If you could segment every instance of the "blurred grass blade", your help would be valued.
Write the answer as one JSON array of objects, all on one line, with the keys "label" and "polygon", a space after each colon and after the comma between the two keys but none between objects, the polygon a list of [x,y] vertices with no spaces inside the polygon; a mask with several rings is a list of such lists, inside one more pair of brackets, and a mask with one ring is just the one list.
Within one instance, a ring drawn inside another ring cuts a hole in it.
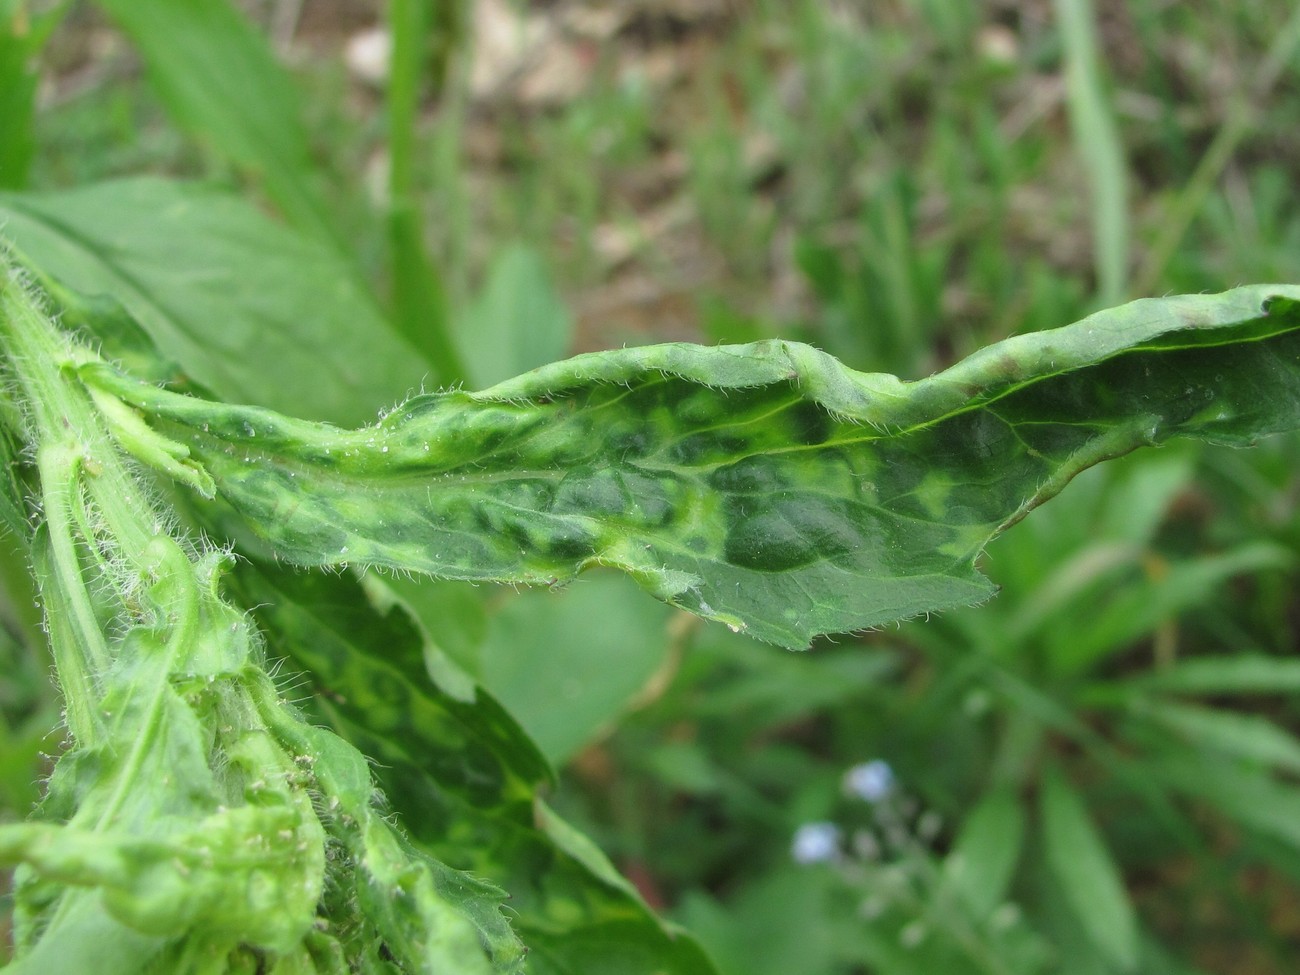
[{"label": "blurred grass blade", "polygon": [[945,877],[968,907],[976,921],[988,917],[1006,898],[1022,851],[1025,831],[1025,815],[1019,799],[1011,789],[1001,788],[986,795],[965,819],[952,851],[945,862]]},{"label": "blurred grass blade", "polygon": [[[79,315],[92,327],[111,326],[120,332],[128,323],[117,322],[104,294],[113,296],[185,374],[221,397],[343,423],[362,423],[424,381],[427,368],[413,348],[392,333],[351,266],[326,245],[278,225],[238,198],[199,186],[145,177],[52,193],[0,194],[0,225],[27,263],[65,288],[96,299],[80,302]],[[132,354],[132,364],[149,356]]]},{"label": "blurred grass blade", "polygon": [[1150,701],[1138,706],[1137,714],[1171,731],[1196,748],[1214,751],[1256,764],[1293,772],[1300,772],[1300,739],[1264,717],[1165,701]]},{"label": "blurred grass blade", "polygon": [[1282,695],[1300,693],[1300,660],[1267,656],[1259,654],[1243,654],[1238,656],[1205,657],[1182,660],[1170,667],[1142,675],[1128,683],[1173,693],[1205,695],[1249,694]]},{"label": "blurred grass blade", "polygon": [[1294,554],[1283,546],[1261,541],[1242,545],[1229,551],[1176,563],[1162,573],[1149,573],[1135,580],[1101,608],[1092,608],[1079,613],[1076,626],[1060,627],[1060,621],[1070,615],[1064,610],[1057,614],[1057,631],[1049,635],[1053,666],[1059,673],[1078,674],[1096,666],[1098,662],[1132,645],[1155,630],[1163,623],[1209,599],[1234,577],[1287,568],[1296,562]]},{"label": "blurred grass blade", "polygon": [[69,7],[66,1],[40,13],[32,11],[25,0],[0,0],[0,118],[4,134],[0,141],[0,189],[19,189],[26,185],[29,170],[36,149],[35,122],[38,75],[35,66],[36,56]]},{"label": "blurred grass blade", "polygon": [[1094,257],[1100,302],[1107,306],[1124,299],[1129,259],[1129,238],[1126,163],[1099,56],[1095,14],[1091,0],[1054,0],[1065,57],[1065,76],[1072,132],[1088,184],[1092,222]]},{"label": "blurred grass blade", "polygon": [[480,393],[451,392],[416,397],[374,426],[351,433],[267,412],[177,396],[90,365],[86,376],[138,408],[207,467],[225,497],[285,559],[309,565],[376,564],[458,578],[552,584],[596,564],[621,568],[661,599],[771,642],[799,648],[817,634],[855,629],[987,599],[993,589],[973,565],[988,539],[1061,490],[1076,473],[1095,463],[1180,435],[1239,445],[1300,424],[1300,312],[1300,288],[1257,286],[1216,295],[1140,301],[1090,317],[1070,327],[1005,340],[928,379],[906,384],[889,375],[856,373],[811,347],[785,342],[714,348],[667,345],[592,354],[553,364]]},{"label": "blurred grass blade", "polygon": [[1276,780],[1266,772],[1242,767],[1238,761],[1217,760],[1203,752],[1198,753],[1186,748],[1177,748],[1169,751],[1155,767],[1166,782],[1185,794],[1205,800],[1236,822],[1259,834],[1286,843],[1293,851],[1300,852],[1300,788]]},{"label": "blurred grass blade", "polygon": [[[421,80],[424,76],[433,25],[430,21],[440,7],[445,21],[453,3],[431,4],[424,0],[391,0],[387,9],[393,45],[387,92],[389,171],[389,201],[388,228],[394,316],[400,332],[430,357],[442,385],[453,385],[466,379],[466,371],[450,332],[450,317],[442,275],[427,251],[416,177],[416,145],[420,108]],[[435,87],[440,88],[446,64],[445,57],[433,66]]]},{"label": "blurred grass blade", "polygon": [[1045,776],[1041,797],[1042,826],[1047,860],[1073,913],[1090,938],[1116,968],[1127,972],[1136,970],[1139,945],[1137,921],[1118,869],[1096,827],[1091,820],[1081,798],[1054,768]]},{"label": "blurred grass blade", "polygon": [[207,147],[257,179],[286,218],[300,229],[340,247],[343,237],[319,189],[317,171],[303,122],[297,89],[264,40],[229,0],[98,0],[100,6],[129,36],[144,60],[152,83],[177,124],[200,138]]}]

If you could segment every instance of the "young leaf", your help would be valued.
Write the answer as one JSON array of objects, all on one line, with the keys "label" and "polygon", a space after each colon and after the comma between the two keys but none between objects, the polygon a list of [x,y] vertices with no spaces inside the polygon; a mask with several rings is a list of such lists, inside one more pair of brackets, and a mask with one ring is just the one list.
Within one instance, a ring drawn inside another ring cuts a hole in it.
[{"label": "young leaf", "polygon": [[888,375],[856,373],[807,345],[777,341],[734,347],[658,346],[587,355],[545,367],[480,393],[451,392],[415,397],[375,426],[352,433],[255,409],[204,402],[135,383],[93,362],[84,377],[139,409],[208,469],[222,494],[285,559],[306,564],[372,563],[457,578],[555,583],[593,564],[621,568],[661,599],[769,641],[800,648],[817,634],[851,630],[981,601],[994,590],[973,564],[986,542],[1093,464],[1178,435],[1240,445],[1300,423],[1300,288],[1255,286],[1225,293],[1133,302],[1064,328],[1005,340],[928,379],[907,383]]},{"label": "young leaf", "polygon": [[476,388],[484,388],[564,357],[568,351],[573,325],[570,315],[556,294],[540,255],[534,249],[517,243],[497,255],[490,267],[482,292],[466,310],[457,332],[469,371],[469,378]]},{"label": "young leaf", "polygon": [[417,352],[390,331],[354,271],[326,246],[279,226],[239,199],[205,187],[150,178],[138,178],[54,193],[0,195],[0,225],[27,263],[58,282],[61,303],[72,303],[81,318],[122,331],[117,302],[141,325],[165,356],[179,363],[188,376],[221,397],[337,422],[358,423],[373,419],[374,411],[419,386],[427,371]]},{"label": "young leaf", "polygon": [[1137,922],[1120,874],[1080,797],[1057,771],[1053,770],[1045,778],[1041,797],[1044,838],[1047,860],[1074,915],[1094,943],[1116,967],[1123,971],[1133,971],[1137,965],[1139,944]]}]

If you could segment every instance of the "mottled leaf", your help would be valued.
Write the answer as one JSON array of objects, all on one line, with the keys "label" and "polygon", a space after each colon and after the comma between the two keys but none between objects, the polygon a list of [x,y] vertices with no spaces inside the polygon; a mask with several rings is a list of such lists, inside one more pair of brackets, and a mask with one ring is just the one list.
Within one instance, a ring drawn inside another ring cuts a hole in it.
[{"label": "mottled leaf", "polygon": [[285,559],[306,564],[373,563],[458,578],[555,583],[595,564],[621,568],[661,599],[771,642],[799,648],[817,634],[857,629],[983,600],[994,590],[973,564],[986,542],[1094,463],[1180,435],[1239,445],[1300,423],[1300,288],[1257,286],[1224,293],[1134,302],[1067,327],[1005,340],[928,379],[907,383],[889,375],[856,373],[809,346],[779,341],[716,349],[680,344],[590,354],[547,366],[478,394],[455,391],[416,397],[372,427],[353,432],[166,393],[89,365],[86,375],[140,409],[209,469],[223,495]]},{"label": "mottled leaf", "polygon": [[494,699],[471,684],[452,693],[434,684],[426,662],[426,640],[410,616],[398,605],[379,611],[354,578],[321,574],[307,574],[245,563],[236,576],[245,602],[262,607],[257,611],[274,653],[304,672],[316,692],[326,697],[331,707],[385,741],[383,760],[401,759],[419,765],[445,789],[454,791],[470,804],[492,807],[513,801],[530,801],[536,785],[550,780],[550,768],[530,740]]},{"label": "mottled leaf", "polygon": [[625,972],[629,975],[712,975],[713,969],[692,939],[663,925],[591,844],[533,797],[534,785],[547,775],[545,763],[503,710],[480,689],[467,701],[446,694],[428,679],[422,658],[424,639],[400,609],[378,610],[354,580],[245,565],[238,575],[245,597],[259,604],[272,650],[308,671],[318,712],[376,761],[375,773],[393,810],[400,815],[415,844],[439,860],[509,889],[512,925],[529,949],[530,973]]}]

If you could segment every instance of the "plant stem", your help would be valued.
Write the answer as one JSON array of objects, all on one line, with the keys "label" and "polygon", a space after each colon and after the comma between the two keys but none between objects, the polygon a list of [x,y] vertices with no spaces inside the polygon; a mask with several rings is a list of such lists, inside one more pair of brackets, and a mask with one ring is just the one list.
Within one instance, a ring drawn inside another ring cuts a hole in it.
[{"label": "plant stem", "polygon": [[463,381],[466,372],[452,337],[443,281],[425,247],[414,162],[420,99],[420,79],[429,27],[424,0],[390,0],[389,15],[393,44],[388,93],[389,154],[390,158],[388,234],[393,272],[393,313],[400,331],[430,358],[441,384],[450,385]]}]

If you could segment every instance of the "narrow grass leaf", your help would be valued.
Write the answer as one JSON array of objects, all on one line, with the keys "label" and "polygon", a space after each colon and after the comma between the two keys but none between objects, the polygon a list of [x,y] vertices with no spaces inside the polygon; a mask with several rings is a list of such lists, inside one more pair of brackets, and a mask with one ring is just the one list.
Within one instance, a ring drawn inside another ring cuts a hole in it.
[{"label": "narrow grass leaf", "polygon": [[14,0],[0,0],[0,118],[3,122],[4,136],[0,141],[0,189],[20,189],[25,185],[36,147],[35,132],[38,75],[35,64],[36,57],[50,33],[66,12],[67,4],[60,4],[51,10],[39,13],[30,9],[28,4]]},{"label": "narrow grass leaf", "polygon": [[1047,861],[1073,914],[1098,949],[1121,971],[1136,971],[1139,944],[1137,922],[1119,871],[1081,798],[1058,771],[1053,770],[1044,779],[1041,800],[1042,825]]},{"label": "narrow grass leaf", "polygon": [[945,878],[976,919],[983,920],[1006,899],[1023,846],[1025,830],[1025,814],[1019,799],[1011,789],[1001,788],[986,795],[965,818],[953,848],[945,862]]},{"label": "narrow grass leaf", "polygon": [[1102,71],[1094,12],[1091,0],[1054,0],[1065,56],[1065,79],[1074,141],[1088,181],[1093,235],[1094,259],[1101,303],[1110,305],[1123,299],[1128,270],[1128,236],[1126,168],[1122,146]]},{"label": "narrow grass leaf", "polygon": [[[1176,563],[1162,574],[1150,574],[1134,579],[1101,608],[1076,604],[1058,613],[1056,629],[1045,637],[1050,649],[1052,663],[1061,673],[1079,673],[1146,636],[1163,623],[1203,603],[1234,577],[1287,568],[1295,562],[1295,556],[1283,546],[1261,541],[1243,545],[1230,551]],[[1063,619],[1073,619],[1072,625],[1061,626]]]},{"label": "narrow grass leaf", "polygon": [[1300,787],[1278,781],[1265,771],[1245,768],[1238,762],[1219,758],[1203,751],[1199,754],[1183,747],[1172,748],[1152,766],[1167,783],[1186,795],[1204,800],[1235,822],[1263,836],[1282,842],[1300,853]]},{"label": "narrow grass leaf", "polygon": [[1194,695],[1282,695],[1300,693],[1300,660],[1256,654],[1191,658],[1130,680],[1129,685],[1172,693]]},{"label": "narrow grass leaf", "polygon": [[801,648],[816,634],[851,630],[985,600],[994,590],[973,565],[987,541],[1095,463],[1180,435],[1235,444],[1300,425],[1300,301],[1300,289],[1258,286],[1217,295],[1138,301],[1061,329],[1007,339],[928,379],[905,383],[890,375],[856,373],[808,346],[778,341],[738,347],[658,346],[586,355],[548,366],[480,393],[451,392],[416,397],[375,425],[352,433],[255,409],[221,405],[158,390],[88,363],[86,377],[140,409],[210,471],[222,494],[285,559],[306,564],[378,564],[448,577],[555,584],[597,564],[620,568],[661,599],[771,642]]},{"label": "narrow grass leaf", "polygon": [[1173,732],[1194,747],[1245,760],[1251,763],[1292,772],[1300,772],[1300,739],[1271,721],[1263,717],[1167,701],[1148,701],[1138,706],[1136,714]]}]

